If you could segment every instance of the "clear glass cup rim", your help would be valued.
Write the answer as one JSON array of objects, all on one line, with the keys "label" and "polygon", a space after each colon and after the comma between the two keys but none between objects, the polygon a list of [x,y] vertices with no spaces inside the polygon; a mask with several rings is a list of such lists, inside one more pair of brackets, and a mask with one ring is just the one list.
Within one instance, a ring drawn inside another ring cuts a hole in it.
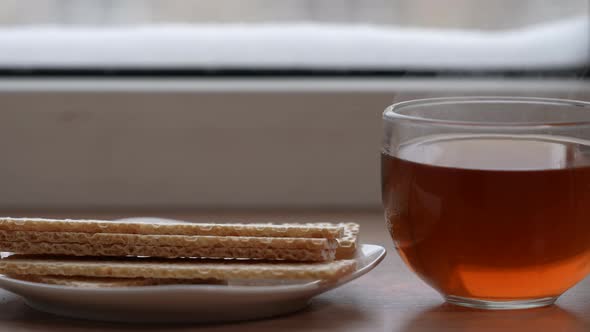
[{"label": "clear glass cup rim", "polygon": [[[417,99],[395,103],[387,107],[383,113],[383,120],[392,122],[403,121],[439,126],[485,127],[530,128],[590,126],[590,102],[569,99],[530,97],[481,96],[470,96],[468,97],[449,97]],[[488,103],[498,103],[521,105],[553,105],[561,107],[579,108],[583,108],[588,111],[588,118],[581,121],[550,122],[534,121],[509,123],[505,122],[479,121],[446,120],[410,115],[399,113],[403,110],[409,107],[422,106],[426,107],[430,106],[456,104],[485,104]]]}]

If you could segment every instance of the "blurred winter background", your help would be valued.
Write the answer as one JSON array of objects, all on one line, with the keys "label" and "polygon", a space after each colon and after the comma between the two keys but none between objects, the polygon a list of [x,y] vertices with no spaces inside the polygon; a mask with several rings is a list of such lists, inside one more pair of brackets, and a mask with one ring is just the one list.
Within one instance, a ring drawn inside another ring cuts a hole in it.
[{"label": "blurred winter background", "polygon": [[203,1],[181,0],[38,0],[34,1],[4,0],[0,4],[0,25],[52,24],[79,25],[106,25],[175,22],[195,23],[274,22],[295,22],[308,21],[328,23],[367,24],[375,24],[445,28],[501,29],[512,28],[575,16],[588,15],[589,5],[588,0],[566,0],[562,1],[546,0],[498,0],[494,1],[450,0],[437,1],[425,0],[251,0],[244,1],[232,0]]}]

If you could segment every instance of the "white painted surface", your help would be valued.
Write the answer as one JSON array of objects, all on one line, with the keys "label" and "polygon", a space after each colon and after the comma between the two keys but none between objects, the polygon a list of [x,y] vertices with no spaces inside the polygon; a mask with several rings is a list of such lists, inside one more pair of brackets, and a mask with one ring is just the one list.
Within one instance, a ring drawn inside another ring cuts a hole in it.
[{"label": "white painted surface", "polygon": [[127,80],[113,81],[91,80],[42,80],[0,81],[0,208],[167,208],[375,208],[380,201],[379,158],[382,131],[381,112],[394,101],[425,97],[472,94],[545,96],[590,100],[590,84],[586,81],[564,80],[403,80],[253,80]]}]

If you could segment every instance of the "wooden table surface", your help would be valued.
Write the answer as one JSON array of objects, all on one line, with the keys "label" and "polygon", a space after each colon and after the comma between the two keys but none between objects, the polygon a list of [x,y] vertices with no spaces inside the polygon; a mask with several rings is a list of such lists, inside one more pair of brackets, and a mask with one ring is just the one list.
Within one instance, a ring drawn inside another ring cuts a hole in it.
[{"label": "wooden table surface", "polygon": [[[317,297],[307,309],[290,315],[263,320],[229,324],[207,325],[139,325],[104,323],[69,319],[38,312],[26,306],[21,298],[0,289],[0,331],[145,331],[301,331],[431,331],[590,331],[590,279],[585,280],[562,296],[554,306],[539,309],[508,311],[487,311],[467,309],[444,304],[439,295],[414,276],[404,265],[393,248],[392,243],[384,226],[382,215],[378,213],[259,213],[227,213],[223,214],[185,213],[159,213],[154,215],[189,220],[289,222],[296,221],[356,221],[361,223],[361,242],[384,245],[388,250],[388,256],[375,270],[355,281]],[[85,214],[52,214],[61,217],[104,217],[113,218],[133,215],[131,214]],[[53,216],[38,213],[35,216]]]}]

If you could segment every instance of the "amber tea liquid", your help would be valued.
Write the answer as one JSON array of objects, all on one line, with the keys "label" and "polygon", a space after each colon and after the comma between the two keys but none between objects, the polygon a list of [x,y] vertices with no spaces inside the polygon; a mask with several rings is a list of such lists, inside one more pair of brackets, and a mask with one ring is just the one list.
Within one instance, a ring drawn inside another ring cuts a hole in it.
[{"label": "amber tea liquid", "polygon": [[557,296],[587,275],[590,267],[590,142],[548,136],[510,137],[497,135],[479,136],[454,135],[431,137],[400,146],[397,156],[382,154],[382,195],[388,226],[400,255],[421,278],[444,294],[472,298],[494,300],[513,300]]}]

